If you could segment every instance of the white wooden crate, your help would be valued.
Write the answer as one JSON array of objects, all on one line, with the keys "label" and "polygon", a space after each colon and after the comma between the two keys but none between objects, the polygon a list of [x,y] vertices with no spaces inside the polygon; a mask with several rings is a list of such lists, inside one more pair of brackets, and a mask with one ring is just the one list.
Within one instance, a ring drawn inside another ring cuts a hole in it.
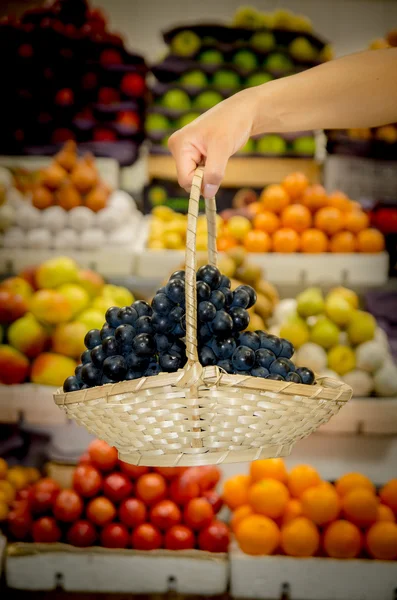
[{"label": "white wooden crate", "polygon": [[371,397],[369,398],[354,398],[345,404],[341,409],[327,424],[323,425],[319,428],[318,433],[346,433],[366,435],[397,435],[397,398],[379,398]]},{"label": "white wooden crate", "polygon": [[162,594],[173,588],[178,594],[194,594],[203,596],[223,594],[226,590],[228,582],[228,562],[226,554],[213,554],[196,550],[175,552],[162,550],[148,552],[129,550],[110,550],[103,548],[78,549],[64,544],[13,544],[8,547],[6,561],[5,573],[7,585],[11,588],[27,590],[51,590],[60,585],[65,591],[146,594],[155,593]]},{"label": "white wooden crate", "polygon": [[17,423],[21,417],[27,423],[33,425],[59,425],[66,424],[68,420],[65,413],[56,406],[53,400],[53,395],[56,391],[56,387],[38,385],[31,383],[16,385],[0,385],[0,423]]},{"label": "white wooden crate", "polygon": [[238,550],[233,550],[230,555],[231,582],[230,593],[233,598],[252,598],[256,600],[274,600],[281,597],[284,591],[292,600],[393,600],[397,584],[397,561],[382,561],[358,559],[342,560],[327,558],[296,558],[281,556],[256,557],[245,555]]}]

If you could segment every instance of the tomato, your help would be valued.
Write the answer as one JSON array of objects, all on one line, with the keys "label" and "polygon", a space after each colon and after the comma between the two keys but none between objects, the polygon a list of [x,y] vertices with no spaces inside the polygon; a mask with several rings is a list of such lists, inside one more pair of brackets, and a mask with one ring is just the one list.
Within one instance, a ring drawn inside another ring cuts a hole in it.
[{"label": "tomato", "polygon": [[87,506],[86,513],[88,519],[94,524],[102,527],[106,525],[115,519],[116,515],[116,509],[113,503],[108,499],[104,497],[98,497],[91,500]]},{"label": "tomato", "polygon": [[184,515],[184,521],[187,526],[196,531],[200,530],[210,525],[214,518],[214,512],[210,503],[204,498],[195,498],[187,502],[189,503],[185,506]]},{"label": "tomato", "polygon": [[200,496],[200,488],[198,482],[189,473],[187,470],[181,477],[173,480],[170,485],[170,497],[176,504],[181,505],[185,505],[191,500]]},{"label": "tomato", "polygon": [[88,521],[84,520],[78,520],[72,525],[68,531],[67,536],[67,541],[71,544],[78,547],[88,547],[94,545],[97,537],[96,530],[93,524]]},{"label": "tomato", "polygon": [[137,480],[136,487],[136,496],[143,501],[146,505],[151,506],[162,500],[166,497],[167,489],[166,483],[164,477],[163,477],[157,473],[150,473],[143,475]]},{"label": "tomato", "polygon": [[83,464],[76,467],[73,476],[73,488],[78,494],[85,498],[89,498],[98,494],[102,487],[102,476],[96,468],[90,465]]},{"label": "tomato", "polygon": [[80,518],[84,507],[82,500],[78,494],[74,490],[66,489],[60,492],[55,501],[53,508],[54,517],[58,520],[64,522],[73,522]]},{"label": "tomato", "polygon": [[32,492],[31,491],[33,487],[33,485],[29,485],[29,486],[19,490],[16,493],[15,499],[16,501],[25,500],[30,500]]},{"label": "tomato", "polygon": [[133,485],[126,475],[121,473],[116,472],[110,474],[104,479],[103,486],[103,492],[105,496],[109,498],[112,502],[119,503],[123,500],[127,498],[132,494],[133,490]]},{"label": "tomato", "polygon": [[155,467],[154,470],[168,480],[175,478],[173,477],[181,476],[186,470],[186,468],[182,467]]},{"label": "tomato", "polygon": [[118,461],[118,454],[116,448],[112,447],[102,440],[97,439],[90,443],[87,450],[92,463],[95,467],[101,471],[105,471],[105,472],[113,470],[116,466]]},{"label": "tomato", "polygon": [[142,475],[149,473],[149,467],[143,466],[138,466],[127,463],[120,460],[119,463],[120,468],[122,472],[132,479],[137,479]]},{"label": "tomato", "polygon": [[207,491],[205,490],[213,489],[219,482],[221,478],[221,474],[219,469],[217,467],[208,465],[209,466],[198,467],[199,471],[198,478],[199,476],[199,484],[202,491]]},{"label": "tomato", "polygon": [[195,537],[192,530],[187,527],[183,525],[175,525],[166,532],[165,539],[165,548],[171,550],[180,550],[193,549],[195,546]]},{"label": "tomato", "polygon": [[33,524],[33,520],[29,510],[27,504],[23,507],[19,505],[9,512],[7,520],[8,526],[8,530],[11,536],[17,540],[21,541],[26,539],[30,533]]},{"label": "tomato", "polygon": [[62,533],[56,521],[53,517],[42,517],[33,523],[32,532],[33,541],[37,543],[53,543],[58,542],[61,538]]},{"label": "tomato", "polygon": [[128,527],[134,528],[142,524],[146,521],[147,512],[144,504],[142,501],[135,498],[126,498],[121,504],[119,508],[119,518],[122,523]]},{"label": "tomato", "polygon": [[78,461],[78,464],[92,464],[91,461],[90,457],[87,451],[80,456],[80,457]]},{"label": "tomato", "polygon": [[133,532],[132,537],[132,548],[139,550],[152,550],[161,548],[162,544],[162,536],[160,532],[157,528],[150,524],[144,523],[136,528]]},{"label": "tomato", "polygon": [[127,548],[129,541],[129,533],[127,529],[124,525],[116,523],[111,523],[106,525],[102,531],[100,537],[101,545],[108,548]]},{"label": "tomato", "polygon": [[203,492],[203,497],[207,499],[211,505],[215,514],[217,514],[221,509],[223,505],[222,497],[215,491],[215,490],[211,489]]},{"label": "tomato", "polygon": [[226,524],[215,519],[211,524],[200,532],[198,539],[199,549],[212,552],[227,552],[230,541],[230,530]]},{"label": "tomato", "polygon": [[175,525],[179,524],[182,519],[182,514],[179,508],[175,503],[170,500],[163,500],[153,506],[150,513],[150,519],[153,525],[157,527],[161,530],[166,530]]},{"label": "tomato", "polygon": [[32,512],[36,514],[43,514],[52,508],[57,497],[61,490],[59,484],[51,478],[45,478],[34,484],[30,492],[30,504]]}]

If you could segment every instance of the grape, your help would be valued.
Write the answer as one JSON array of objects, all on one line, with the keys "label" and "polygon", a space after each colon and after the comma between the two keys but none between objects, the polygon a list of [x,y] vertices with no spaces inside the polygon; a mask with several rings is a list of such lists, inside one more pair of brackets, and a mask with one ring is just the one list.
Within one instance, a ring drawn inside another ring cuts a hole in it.
[{"label": "grape", "polygon": [[152,319],[153,317],[146,315],[141,315],[137,320],[135,324],[136,332],[139,334],[144,333],[153,334]]},{"label": "grape", "polygon": [[260,340],[259,336],[255,333],[250,331],[245,331],[241,333],[237,336],[238,345],[242,345],[247,346],[255,351],[259,349],[260,347]]},{"label": "grape", "polygon": [[163,286],[156,291],[156,295],[159,294],[163,293],[164,295],[165,293],[165,286]]},{"label": "grape", "polygon": [[143,372],[132,370],[128,370],[125,377],[125,380],[133,380],[141,378],[143,376]]},{"label": "grape", "polygon": [[88,349],[84,351],[81,356],[81,361],[83,365],[91,362],[91,360],[90,349],[89,351]]},{"label": "grape", "polygon": [[287,340],[283,338],[280,338],[281,342],[281,351],[279,356],[282,357],[289,359],[293,356],[294,352],[294,348],[292,344]]},{"label": "grape", "polygon": [[99,344],[99,345],[92,349],[91,352],[91,361],[96,367],[101,368],[103,362],[107,356],[107,355],[104,350],[102,344]]},{"label": "grape", "polygon": [[280,351],[281,353],[282,346],[280,338],[277,337],[273,335],[268,334],[265,338],[261,339],[261,348],[266,348],[272,351],[276,356],[276,357],[280,356]]},{"label": "grape", "polygon": [[244,309],[249,307],[250,302],[250,297],[248,293],[243,289],[240,288],[242,287],[238,287],[234,292],[233,300],[232,303],[232,307],[238,306],[244,308]]},{"label": "grape", "polygon": [[170,280],[175,279],[180,279],[185,280],[185,271],[183,270],[177,270],[171,275]]},{"label": "grape", "polygon": [[133,326],[128,324],[124,324],[116,328],[115,333],[115,338],[119,345],[123,348],[132,348],[132,342],[136,334],[136,332]]},{"label": "grape", "polygon": [[65,381],[63,387],[63,391],[66,392],[71,392],[76,391],[80,389],[80,384],[76,376],[69,376]]},{"label": "grape", "polygon": [[180,306],[175,306],[169,313],[169,319],[175,323],[180,323],[182,326],[183,324],[182,318],[183,320],[185,316],[185,310],[184,308]]},{"label": "grape", "polygon": [[214,335],[224,337],[228,336],[232,333],[233,327],[233,321],[231,316],[224,310],[216,311],[216,316],[211,322],[209,326],[212,331]]},{"label": "grape", "polygon": [[230,307],[232,304],[234,295],[232,291],[230,289],[223,287],[222,287],[218,289],[224,294],[225,300],[225,305],[226,307]]},{"label": "grape", "polygon": [[163,334],[170,333],[174,326],[174,322],[170,320],[168,315],[160,315],[156,313],[152,316],[151,321],[152,328],[155,332],[159,334]]},{"label": "grape", "polygon": [[174,327],[171,332],[172,334],[173,335],[178,338],[183,338],[185,335],[186,331],[184,327],[183,327],[181,323],[177,323]]},{"label": "grape", "polygon": [[238,346],[234,352],[232,358],[232,365],[235,370],[244,371],[250,370],[254,366],[255,362],[255,355],[254,351],[250,348],[246,346]]},{"label": "grape", "polygon": [[119,351],[119,346],[115,338],[116,337],[107,337],[102,343],[102,347],[106,357],[110,356],[117,355]]},{"label": "grape", "polygon": [[132,304],[132,308],[134,308],[138,315],[138,317],[147,316],[151,316],[152,314],[152,310],[150,306],[147,302],[141,300],[137,300]]},{"label": "grape", "polygon": [[265,348],[266,346],[266,341],[269,335],[265,332],[260,330],[256,330],[255,332],[258,336],[260,340],[260,346],[261,348]]},{"label": "grape", "polygon": [[117,307],[110,307],[106,312],[105,317],[106,321],[111,327],[115,328],[119,326],[121,324],[118,318],[118,314],[121,308]]},{"label": "grape", "polygon": [[90,329],[85,336],[84,341],[86,348],[91,350],[93,348],[101,343],[101,332],[97,329]]},{"label": "grape", "polygon": [[123,324],[134,325],[136,321],[138,318],[138,314],[136,310],[131,306],[125,306],[127,307],[120,308],[120,309],[117,316],[120,323],[123,325]]},{"label": "grape", "polygon": [[294,368],[291,368],[291,365],[289,360],[284,358],[278,358],[271,364],[270,369],[270,373],[275,374],[281,375],[284,380],[286,376],[289,372],[294,370]]},{"label": "grape", "polygon": [[123,356],[119,355],[114,355],[116,356],[107,357],[103,364],[103,374],[109,378],[115,381],[119,381],[123,380],[126,374],[127,370],[127,365],[125,360]]},{"label": "grape", "polygon": [[159,360],[160,365],[162,369],[166,372],[174,372],[178,370],[179,369],[181,360],[180,357],[172,355],[167,353],[165,354],[160,355]]},{"label": "grape", "polygon": [[196,285],[197,294],[197,298],[199,301],[208,300],[210,300],[209,299],[211,295],[211,289],[209,285],[203,281],[198,281]]},{"label": "grape", "polygon": [[159,334],[155,333],[154,338],[156,349],[159,353],[162,353],[167,352],[170,347],[172,342],[169,339],[166,334]]},{"label": "grape", "polygon": [[154,352],[155,347],[153,337],[145,333],[141,333],[136,336],[133,341],[133,349],[138,356],[151,356]]},{"label": "grape", "polygon": [[81,382],[81,376],[82,364],[79,364],[75,369],[75,375],[79,382]]},{"label": "grape", "polygon": [[199,360],[202,366],[206,366],[215,365],[216,363],[216,358],[215,354],[212,349],[206,346],[202,347],[204,348],[199,349]]},{"label": "grape", "polygon": [[228,276],[222,274],[221,277],[219,287],[221,288],[225,288],[230,289],[231,285],[231,282]]},{"label": "grape", "polygon": [[209,322],[213,320],[217,313],[215,306],[210,302],[208,301],[201,301],[198,306],[198,318],[200,322]]},{"label": "grape", "polygon": [[81,373],[82,381],[90,387],[93,387],[100,384],[101,374],[100,370],[95,367],[92,363],[87,363],[89,364],[84,364]]},{"label": "grape", "polygon": [[167,296],[170,300],[176,304],[183,304],[185,297],[185,284],[184,280],[180,279],[171,279],[165,287],[165,291]]},{"label": "grape", "polygon": [[162,315],[168,315],[171,310],[174,306],[174,302],[169,299],[165,293],[157,293],[153,299],[151,305],[154,312]]},{"label": "grape", "polygon": [[249,314],[246,309],[239,307],[230,307],[229,313],[232,319],[233,323],[233,329],[236,331],[242,331],[246,329],[249,324]]},{"label": "grape", "polygon": [[285,378],[285,381],[288,381],[301,384],[302,383],[302,379],[300,375],[296,372],[291,371],[291,372],[288,373]]},{"label": "grape", "polygon": [[113,384],[117,382],[113,380],[104,375],[102,375],[101,380],[101,385],[108,384]]},{"label": "grape", "polygon": [[269,374],[269,373],[268,369],[258,366],[260,367],[254,367],[251,371],[251,375],[255,377],[259,377],[266,378]]},{"label": "grape", "polygon": [[197,332],[199,340],[204,343],[208,341],[212,338],[212,333],[207,323],[203,323],[205,324],[198,324],[198,332]]},{"label": "grape", "polygon": [[215,307],[218,310],[223,309],[225,305],[225,297],[223,293],[219,290],[215,290],[211,292],[210,301]]},{"label": "grape", "polygon": [[115,328],[111,327],[108,323],[105,323],[102,328],[100,334],[101,340],[104,340],[106,337],[113,336],[115,331]]},{"label": "grape", "polygon": [[212,290],[216,289],[219,287],[221,279],[221,274],[219,270],[214,266],[210,265],[206,265],[199,268],[197,272],[197,281],[203,281],[209,285]]},{"label": "grape", "polygon": [[222,360],[231,358],[236,348],[236,342],[233,338],[229,337],[230,338],[222,339],[215,338],[212,342],[211,347],[213,351],[218,358]]},{"label": "grape", "polygon": [[151,362],[145,372],[145,374],[144,372],[145,377],[152,376],[159,374],[161,372],[161,368],[159,364],[156,362]]},{"label": "grape", "polygon": [[186,348],[184,343],[179,340],[175,340],[175,341],[171,346],[169,350],[169,353],[173,355],[177,355],[181,357],[187,356],[186,355]]},{"label": "grape", "polygon": [[251,286],[247,285],[240,285],[237,289],[243,290],[247,292],[249,296],[250,299],[247,308],[250,308],[256,303],[257,299],[257,295],[255,291]]},{"label": "grape", "polygon": [[276,360],[276,356],[272,351],[265,348],[261,348],[256,350],[255,354],[256,366],[265,368],[270,369],[271,364]]},{"label": "grape", "polygon": [[125,357],[126,363],[128,370],[132,370],[139,371],[145,370],[148,366],[150,359],[146,356],[138,355],[134,352],[129,352]]},{"label": "grape", "polygon": [[219,360],[217,364],[217,365],[225,371],[230,374],[232,374],[234,370],[232,364],[231,360],[227,359],[223,360]]},{"label": "grape", "polygon": [[270,374],[266,376],[266,379],[276,380],[280,381],[284,381],[284,379],[281,375],[274,373],[270,373]]},{"label": "grape", "polygon": [[311,385],[314,383],[314,379],[315,379],[313,371],[311,369],[303,367],[300,367],[296,369],[296,373],[300,376],[303,384]]}]

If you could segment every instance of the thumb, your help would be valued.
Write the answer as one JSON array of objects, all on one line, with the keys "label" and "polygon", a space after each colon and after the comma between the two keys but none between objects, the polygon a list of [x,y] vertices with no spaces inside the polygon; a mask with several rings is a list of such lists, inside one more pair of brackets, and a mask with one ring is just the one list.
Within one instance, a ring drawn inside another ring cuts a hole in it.
[{"label": "thumb", "polygon": [[208,147],[204,170],[204,177],[203,194],[205,199],[212,198],[215,196],[224,177],[227,163],[230,156],[230,152],[226,140],[218,140],[216,142],[212,142]]}]

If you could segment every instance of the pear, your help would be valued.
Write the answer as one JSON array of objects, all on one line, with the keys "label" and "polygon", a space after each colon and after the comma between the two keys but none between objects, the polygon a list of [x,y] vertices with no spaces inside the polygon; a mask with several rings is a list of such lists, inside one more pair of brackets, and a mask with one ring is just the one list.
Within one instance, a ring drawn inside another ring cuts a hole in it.
[{"label": "pear", "polygon": [[357,345],[373,339],[376,331],[376,321],[370,313],[363,311],[354,311],[348,326],[347,331],[350,341],[353,345]]},{"label": "pear", "polygon": [[339,345],[333,347],[328,353],[328,368],[334,371],[339,375],[344,375],[349,372],[356,368],[356,359],[355,355],[354,350],[348,347]]},{"label": "pear", "polygon": [[311,369],[316,373],[322,372],[326,369],[327,363],[327,355],[324,349],[318,345],[312,342],[308,342],[303,344],[295,354],[294,361],[297,367],[306,367]]},{"label": "pear", "polygon": [[374,377],[375,387],[375,393],[379,396],[389,397],[393,397],[397,396],[397,367],[391,363],[387,363],[376,373]]},{"label": "pear", "polygon": [[351,320],[355,311],[351,304],[342,296],[336,293],[327,297],[325,304],[325,310],[326,314],[333,322],[342,327],[347,325]]},{"label": "pear", "polygon": [[339,341],[339,335],[340,331],[338,327],[331,320],[326,317],[320,317],[314,326],[311,330],[310,335],[310,341],[321,346],[323,348],[328,349],[333,347],[337,345]]},{"label": "pear", "polygon": [[297,296],[297,312],[301,317],[305,318],[323,313],[324,309],[324,301],[322,293],[319,288],[309,288]]},{"label": "pear", "polygon": [[279,301],[279,297],[278,293],[276,289],[272,284],[265,280],[261,279],[256,283],[256,291],[262,294],[268,298],[272,303],[274,307]]},{"label": "pear", "polygon": [[281,326],[280,331],[280,336],[286,339],[291,342],[296,349],[306,343],[309,339],[309,329],[305,321],[297,316],[291,317]]},{"label": "pear", "polygon": [[353,388],[353,397],[369,397],[374,387],[374,381],[370,374],[365,371],[359,369],[355,369],[343,375],[343,381],[347,384]]},{"label": "pear", "polygon": [[273,305],[267,296],[257,292],[257,300],[255,304],[255,312],[265,321],[272,315],[273,309]]},{"label": "pear", "polygon": [[327,296],[326,301],[330,297],[334,295],[338,295],[342,297],[349,302],[349,303],[354,309],[358,309],[359,305],[359,300],[358,296],[354,291],[344,287],[340,286],[332,289]]},{"label": "pear", "polygon": [[372,340],[363,343],[356,347],[356,352],[357,366],[358,368],[371,373],[375,372],[383,366],[387,356],[387,349],[378,341]]}]

